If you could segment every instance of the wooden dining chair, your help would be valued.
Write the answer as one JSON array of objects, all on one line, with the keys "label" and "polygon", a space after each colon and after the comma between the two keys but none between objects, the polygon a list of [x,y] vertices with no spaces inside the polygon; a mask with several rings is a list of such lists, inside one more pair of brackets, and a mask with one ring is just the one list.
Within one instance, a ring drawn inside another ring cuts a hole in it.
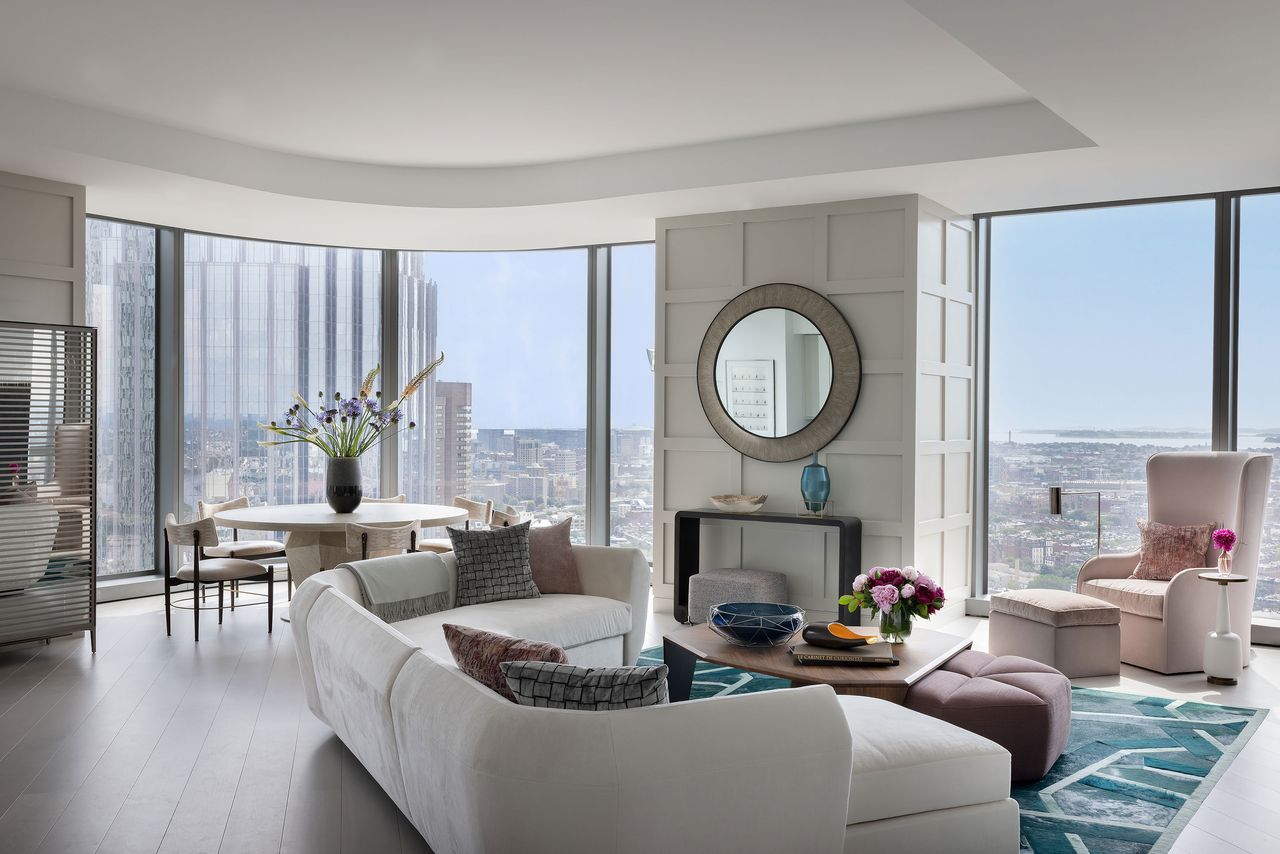
[{"label": "wooden dining chair", "polygon": [[[494,511],[492,499],[482,502],[475,501],[462,497],[454,497],[453,506],[467,510],[468,516],[465,522],[465,528],[470,529],[473,522],[479,524],[490,525]],[[437,553],[444,553],[452,551],[452,544],[449,538],[430,538],[419,540],[417,548],[421,551]]]},{"label": "wooden dining chair", "polygon": [[497,527],[508,527],[520,524],[523,520],[521,515],[510,507],[505,511],[493,510],[491,525]]},{"label": "wooden dining chair", "polygon": [[387,504],[388,503],[406,503],[406,495],[402,493],[395,496],[383,498],[364,497],[361,503]]},{"label": "wooden dining chair", "polygon": [[[202,605],[203,598],[200,594],[208,585],[217,584],[217,598],[218,624],[223,623],[224,591],[226,583],[247,580],[262,580],[266,583],[267,629],[270,634],[272,630],[274,601],[273,594],[274,567],[238,557],[203,557],[204,549],[220,545],[215,523],[210,517],[187,523],[178,523],[174,514],[168,514],[165,520],[164,547],[164,587],[166,634],[171,636],[171,607],[185,607],[181,602],[173,603],[171,591],[173,587],[185,584],[192,584],[191,606],[194,616],[194,641],[199,642],[200,614],[201,610],[213,610]],[[172,570],[172,551],[174,547],[191,546],[193,551],[193,563],[188,566],[181,566],[175,574]]]},{"label": "wooden dining chair", "polygon": [[368,559],[370,552],[395,550],[409,552],[416,551],[419,523],[415,521],[401,526],[391,527],[381,527],[350,523],[346,524],[346,545],[348,553],[360,552],[361,560]]},{"label": "wooden dining chair", "polygon": [[[252,539],[240,540],[238,529],[232,528],[232,540],[228,542],[221,542],[217,545],[202,547],[202,558],[243,558],[252,560],[278,559],[284,564],[286,555],[283,542],[269,539]],[[197,500],[197,511],[200,519],[210,519],[218,513],[229,510],[247,508],[251,505],[246,495],[223,502],[215,503]],[[230,607],[234,612],[237,598],[240,594],[238,581],[231,584],[231,596]],[[291,573],[287,595],[291,600]],[[205,592],[202,588],[201,595],[203,602]]]}]

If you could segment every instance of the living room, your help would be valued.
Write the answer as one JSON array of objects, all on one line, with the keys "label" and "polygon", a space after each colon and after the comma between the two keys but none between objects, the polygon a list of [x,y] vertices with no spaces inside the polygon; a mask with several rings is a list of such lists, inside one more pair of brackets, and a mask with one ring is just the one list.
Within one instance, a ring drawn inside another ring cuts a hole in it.
[{"label": "living room", "polygon": [[1279,338],[1280,124],[1271,51],[1280,9],[1267,3],[882,0],[551,2],[175,3],[0,0],[0,850],[7,852],[582,852],[781,851],[1274,852],[1280,841],[1280,535]]}]

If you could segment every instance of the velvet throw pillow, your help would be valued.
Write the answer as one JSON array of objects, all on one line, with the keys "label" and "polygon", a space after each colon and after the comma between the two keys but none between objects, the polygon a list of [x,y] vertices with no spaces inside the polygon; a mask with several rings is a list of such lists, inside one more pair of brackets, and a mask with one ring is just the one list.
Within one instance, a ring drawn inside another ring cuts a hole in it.
[{"label": "velvet throw pillow", "polygon": [[515,526],[482,530],[448,529],[457,567],[456,607],[513,599],[537,598],[541,594],[534,582],[530,565],[529,526],[527,522]]},{"label": "velvet throw pillow", "polygon": [[595,711],[628,709],[668,703],[668,665],[604,668],[592,668],[527,660],[503,662],[501,670],[518,703],[522,705],[549,708]]},{"label": "velvet throw pillow", "polygon": [[1139,563],[1130,577],[1139,579],[1167,581],[1184,569],[1205,566],[1208,551],[1214,528],[1213,524],[1185,526],[1168,525],[1144,519],[1138,521],[1141,538]]},{"label": "velvet throw pillow", "polygon": [[512,637],[456,624],[444,624],[442,628],[449,648],[459,669],[468,676],[513,702],[517,702],[501,669],[503,663],[532,661],[567,664],[567,656],[564,650],[555,644]]},{"label": "velvet throw pillow", "polygon": [[583,594],[583,589],[570,538],[572,521],[571,517],[555,525],[529,528],[530,563],[534,582],[541,594]]}]

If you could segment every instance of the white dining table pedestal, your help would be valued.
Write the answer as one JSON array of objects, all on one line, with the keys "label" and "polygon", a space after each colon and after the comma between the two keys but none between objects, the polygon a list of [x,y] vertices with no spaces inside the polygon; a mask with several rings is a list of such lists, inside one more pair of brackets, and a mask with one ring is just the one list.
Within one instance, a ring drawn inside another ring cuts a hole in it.
[{"label": "white dining table pedestal", "polygon": [[1220,685],[1236,685],[1243,672],[1242,659],[1242,642],[1240,636],[1231,631],[1228,592],[1228,584],[1247,582],[1249,577],[1243,575],[1227,574],[1212,571],[1197,574],[1200,579],[1216,583],[1218,587],[1217,616],[1214,630],[1205,637],[1204,668],[1208,683]]}]

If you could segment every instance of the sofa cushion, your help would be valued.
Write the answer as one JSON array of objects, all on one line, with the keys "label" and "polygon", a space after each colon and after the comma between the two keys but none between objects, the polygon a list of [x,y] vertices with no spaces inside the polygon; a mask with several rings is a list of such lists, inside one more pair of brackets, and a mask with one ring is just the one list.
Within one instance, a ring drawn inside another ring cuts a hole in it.
[{"label": "sofa cushion", "polygon": [[592,668],[556,663],[524,660],[502,662],[500,668],[508,687],[520,705],[548,708],[594,711],[608,711],[666,704],[669,699],[667,665]]},{"label": "sofa cushion", "polygon": [[447,529],[452,543],[457,569],[456,605],[463,606],[506,600],[537,598],[540,594],[533,580],[529,557],[529,523],[518,526],[480,530]]},{"label": "sofa cushion", "polygon": [[551,594],[536,599],[510,600],[461,607],[396,623],[396,628],[427,650],[446,659],[451,657],[440,627],[446,623],[467,626],[508,635],[553,643],[567,649],[596,641],[623,635],[631,628],[631,605],[609,598],[583,595]]},{"label": "sofa cushion", "polygon": [[1157,619],[1163,619],[1165,598],[1169,582],[1165,581],[1133,578],[1097,579],[1086,582],[1082,592],[1115,605],[1125,613]]},{"label": "sofa cushion", "polygon": [[554,644],[512,637],[469,627],[445,623],[442,628],[445,639],[454,660],[463,673],[512,702],[517,701],[500,666],[504,663],[535,661],[567,665],[567,657],[564,650]]},{"label": "sofa cushion", "polygon": [[569,517],[555,525],[533,528],[529,529],[529,542],[530,564],[534,583],[542,594],[583,594],[583,589],[570,538],[573,518]]},{"label": "sofa cushion", "polygon": [[1026,589],[1006,592],[992,595],[990,599],[990,611],[1001,612],[1058,628],[1082,625],[1112,625],[1119,622],[1119,609],[1113,604],[1085,595],[1063,590],[1045,589]]},{"label": "sofa cushion", "polygon": [[852,736],[853,769],[847,825],[1001,800],[1010,795],[1010,754],[996,743],[948,723],[921,714],[888,701],[858,696],[838,697]]}]

